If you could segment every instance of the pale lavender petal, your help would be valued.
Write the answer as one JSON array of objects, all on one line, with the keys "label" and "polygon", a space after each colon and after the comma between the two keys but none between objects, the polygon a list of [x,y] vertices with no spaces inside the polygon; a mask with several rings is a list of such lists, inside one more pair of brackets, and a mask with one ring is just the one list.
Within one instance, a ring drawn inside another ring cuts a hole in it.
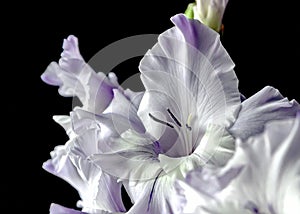
[{"label": "pale lavender petal", "polygon": [[299,104],[294,100],[290,101],[282,96],[278,90],[273,88],[274,87],[267,86],[257,93],[243,102],[241,110],[236,121],[233,125],[229,130],[233,135],[235,137],[245,139],[250,136],[263,132],[265,124],[269,122],[269,121],[278,120],[294,117],[300,108]]},{"label": "pale lavender petal", "polygon": [[140,194],[138,199],[131,209],[126,213],[129,214],[138,214],[136,213],[151,214],[158,213],[167,214],[172,213],[171,209],[169,205],[169,197],[171,196],[173,189],[173,185],[166,180],[163,180],[158,178],[157,180],[153,179],[153,180],[148,182],[148,184],[143,190]]},{"label": "pale lavender petal", "polygon": [[[66,160],[63,164],[63,160],[56,164],[57,161],[50,160],[43,164],[43,168],[49,172],[63,179],[69,183],[78,191],[80,196],[82,200],[80,204],[83,209],[92,209],[112,211],[125,211],[121,196],[121,184],[117,182],[117,179],[110,176],[100,171],[101,170],[82,158],[77,158],[73,155],[61,158]],[[58,170],[58,164],[62,168]]]},{"label": "pale lavender petal", "polygon": [[46,83],[50,85],[57,86],[59,86],[63,84],[63,83],[60,77],[59,78],[59,73],[61,70],[56,62],[51,62],[49,66],[47,68],[45,72],[41,75],[41,79]]},{"label": "pale lavender petal", "polygon": [[175,194],[171,196],[171,201],[170,205],[172,210],[172,213],[177,214],[196,214],[203,213],[207,214],[209,213],[197,211],[198,207],[202,207],[201,206],[206,204],[211,201],[211,197],[204,193],[200,192],[196,190],[185,182],[179,180],[174,183],[175,189],[176,190]]},{"label": "pale lavender petal", "polygon": [[98,187],[98,193],[96,199],[100,204],[100,200],[103,205],[103,209],[111,211],[120,212],[125,212],[126,210],[122,200],[121,190],[122,184],[121,182],[117,182],[119,181],[108,174],[104,173],[103,172],[101,179],[99,180]]},{"label": "pale lavender petal", "polygon": [[[145,188],[143,184],[143,189],[139,192],[139,196],[137,200],[135,202],[133,206],[128,210],[127,214],[143,213],[144,214],[152,214],[152,211],[153,210],[148,209],[148,205],[150,198],[151,189],[150,188],[151,184],[149,183]],[[163,210],[159,209],[155,211],[157,212],[153,212],[154,213],[162,213],[161,211]],[[151,183],[152,183],[155,181],[153,180]],[[139,185],[141,185],[140,183]]]},{"label": "pale lavender petal", "polygon": [[152,179],[145,182],[141,181],[129,181],[125,182],[125,188],[130,190],[129,193],[133,193],[134,203],[133,207],[128,211],[128,214],[134,214],[138,213],[153,214],[159,213],[166,214],[173,213],[172,198],[176,192],[174,184],[174,179],[179,178],[177,177],[183,178],[186,174],[188,170],[188,165],[191,166],[192,161],[187,163],[183,163],[183,165],[178,167],[181,169],[173,171],[169,173],[165,173],[165,171],[161,171]]},{"label": "pale lavender petal", "polygon": [[[84,212],[77,210],[69,208],[56,204],[52,203],[50,207],[50,214],[114,214],[111,212],[109,212],[101,210],[93,210],[90,212]],[[117,213],[113,212],[116,214],[118,214]],[[118,213],[121,214],[119,211]]]},{"label": "pale lavender petal", "polygon": [[70,36],[64,40],[63,47],[64,51],[62,52],[59,64],[52,62],[41,76],[42,80],[51,85],[59,86],[59,93],[63,96],[77,96],[83,104],[83,108],[92,112],[98,113],[102,113],[109,104],[113,96],[112,89],[117,88],[121,89],[117,82],[115,75],[111,74],[108,77],[101,72],[97,73],[85,62],[81,56],[79,51],[77,38],[73,36]]},{"label": "pale lavender petal", "polygon": [[67,208],[57,204],[52,203],[50,207],[50,214],[88,214],[84,212],[82,212],[78,210]]},{"label": "pale lavender petal", "polygon": [[205,166],[206,167],[197,168],[199,169],[190,172],[187,176],[185,181],[192,187],[196,190],[209,195],[213,196],[213,195],[227,187],[232,180],[239,175],[243,168],[243,166],[239,166],[232,168],[229,170],[222,170],[219,168],[217,168]]},{"label": "pale lavender petal", "polygon": [[70,116],[62,115],[54,115],[53,118],[53,120],[61,126],[63,127],[70,139],[74,137],[74,131],[72,129],[72,125],[71,118]]},{"label": "pale lavender petal", "polygon": [[[185,41],[198,50],[209,60],[214,68],[216,73],[222,78],[223,76],[230,79],[234,80],[232,85],[228,84],[228,86],[224,80],[224,90],[230,92],[225,94],[228,100],[232,100],[233,103],[237,102],[238,98],[237,94],[238,92],[238,85],[237,78],[233,70],[235,65],[219,40],[219,34],[199,22],[200,21],[187,19],[182,13],[171,18],[173,22],[178,28],[184,37]],[[171,33],[171,30],[168,31]]]},{"label": "pale lavender petal", "polygon": [[61,57],[69,58],[80,59],[78,60],[83,60],[83,58],[80,53],[78,47],[78,40],[75,36],[71,35],[66,39],[64,39],[63,43],[63,47],[64,51],[61,53]]},{"label": "pale lavender petal", "polygon": [[172,209],[175,214],[190,213],[201,213],[203,212],[197,211],[200,207],[214,200],[217,194],[221,191],[226,188],[231,181],[238,176],[242,169],[242,166],[228,169],[230,170],[208,165],[199,168],[191,171],[188,173],[184,181],[177,180],[174,184],[175,186],[176,194],[171,199],[172,203],[171,204]]},{"label": "pale lavender petal", "polygon": [[119,138],[111,139],[110,145],[110,149],[108,151],[90,156],[91,161],[98,166],[104,171],[109,174],[117,177],[122,180],[129,180],[136,181],[134,180],[144,181],[155,178],[157,174],[161,169],[159,162],[157,158],[159,151],[159,146],[157,142],[145,134],[138,133],[131,130],[129,130],[121,134]]},{"label": "pale lavender petal", "polygon": [[[188,19],[182,14],[172,17],[172,20],[181,32],[187,42],[201,52],[207,59],[211,64],[213,68],[213,72],[217,75],[223,88],[227,106],[232,108],[240,103],[240,94],[238,90],[238,80],[235,73],[233,69],[235,65],[234,64],[227,52],[221,43],[219,39],[219,34],[208,28],[200,23],[196,20],[192,20]],[[234,109],[233,111],[231,120],[234,120],[236,112]],[[202,72],[200,71],[194,71],[197,72]]]},{"label": "pale lavender petal", "polygon": [[126,189],[133,201],[134,205],[129,211],[130,214],[133,213],[172,213],[171,196],[175,193],[174,184],[175,179],[184,179],[189,171],[198,167],[202,163],[198,156],[190,155],[192,156],[177,158],[171,158],[164,155],[159,155],[159,159],[161,167],[161,171],[157,171],[156,177],[148,180],[137,180],[135,181],[132,179],[128,181],[124,181],[123,183]]},{"label": "pale lavender petal", "polygon": [[[117,182],[117,179],[105,173],[99,168],[89,161],[88,156],[93,154],[99,150],[98,139],[99,134],[102,131],[95,121],[91,120],[88,118],[81,119],[75,118],[79,121],[73,121],[73,126],[77,135],[77,136],[71,139],[63,146],[57,146],[51,154],[52,159],[51,159],[44,163],[43,168],[49,172],[63,179],[72,185],[79,193],[82,200],[80,204],[84,211],[97,210],[104,210],[114,212],[126,211],[122,202],[121,193],[121,183]],[[82,117],[86,116],[83,113],[77,112],[77,117]],[[75,116],[71,116],[72,120],[74,120]],[[64,120],[60,121],[61,122],[67,122]],[[65,123],[62,124],[66,126]]]},{"label": "pale lavender petal", "polygon": [[[239,110],[240,100],[240,95],[237,89],[238,82],[233,70],[234,64],[220,42],[218,34],[197,21],[189,20],[182,14],[171,18],[176,26],[165,32],[159,36],[157,44],[149,51],[145,55],[140,64],[141,78],[145,86],[146,91],[140,105],[138,113],[148,132],[158,140],[166,153],[171,156],[181,156],[190,154],[200,141],[205,131],[206,126],[210,123],[220,124],[228,127],[233,123]],[[168,125],[158,122],[158,120],[166,122]],[[189,140],[187,136],[191,136]]]},{"label": "pale lavender petal", "polygon": [[129,89],[125,89],[127,90],[124,90],[124,95],[128,97],[127,98],[132,102],[130,103],[133,103],[136,108],[137,109],[138,109],[141,101],[144,94],[144,92],[134,92]]},{"label": "pale lavender petal", "polygon": [[198,156],[202,157],[206,164],[221,167],[219,166],[224,166],[233,155],[235,150],[235,141],[234,139],[227,130],[226,127],[218,125],[212,124],[211,124],[206,127],[206,131],[199,144],[195,149],[194,153]]},{"label": "pale lavender petal", "polygon": [[[267,198],[273,209],[279,213],[283,212],[286,213],[292,213],[296,210],[300,210],[300,112],[298,112],[297,116],[293,124],[288,122],[285,124],[280,124],[278,128],[281,128],[281,133],[286,136],[285,139],[277,150],[274,154],[273,160],[269,170],[268,180],[266,190],[267,194]],[[291,128],[288,126],[292,126]]]},{"label": "pale lavender petal", "polygon": [[[232,169],[242,164],[244,168],[238,176],[231,181],[227,188],[229,191],[221,193],[217,200],[227,208],[232,202],[241,205],[238,207],[250,210],[257,210],[258,213],[294,213],[294,211],[300,209],[300,131],[300,113],[295,118],[270,122],[266,126],[264,132],[256,136],[251,137],[244,141],[238,141],[235,155],[228,163],[227,170]],[[219,206],[214,209],[219,209]]]},{"label": "pale lavender petal", "polygon": [[116,178],[107,174],[95,166],[94,164],[87,160],[79,157],[73,154],[71,158],[78,171],[80,170],[80,174],[83,181],[85,181],[85,189],[79,193],[82,199],[79,204],[83,211],[90,213],[94,213],[93,210],[103,210],[113,212],[125,212],[126,210],[123,204],[121,194],[121,189],[122,183],[118,182]]},{"label": "pale lavender petal", "polygon": [[[238,80],[235,73],[233,69],[235,65],[234,64],[227,52],[221,43],[218,34],[204,25],[203,25],[196,20],[192,20],[188,19],[182,14],[172,17],[172,20],[181,32],[184,37],[185,41],[194,47],[202,53],[207,59],[213,67],[213,71],[218,77],[223,88],[227,106],[232,108],[240,103],[240,94],[238,90]],[[234,109],[233,111],[231,120],[234,120],[236,112]],[[202,72],[200,71],[194,71],[197,72]]]},{"label": "pale lavender petal", "polygon": [[84,187],[84,183],[79,174],[76,167],[73,164],[70,158],[67,153],[68,153],[68,149],[63,146],[57,146],[51,153],[51,159],[50,159],[44,163],[43,164],[43,169],[44,169],[50,173],[55,175],[63,179],[69,183],[78,191],[83,191]]},{"label": "pale lavender petal", "polygon": [[131,96],[129,100],[123,93],[122,94],[119,90],[115,89],[113,91],[114,97],[111,102],[107,109],[103,112],[104,114],[108,113],[112,113],[127,118],[130,125],[130,128],[133,128],[133,126],[136,131],[143,133],[145,132],[145,129],[140,119],[137,114],[137,108],[136,103],[141,101],[141,95],[139,94],[136,95],[137,97],[134,96],[134,94],[127,91],[127,93]]},{"label": "pale lavender petal", "polygon": [[[80,135],[88,130],[89,128],[91,133],[92,131],[97,132],[93,135],[89,135],[94,137],[89,142],[89,144],[82,143],[81,148],[85,148],[84,149],[86,156],[103,152],[111,151],[111,146],[112,138],[117,138],[124,132],[130,129],[138,131],[143,129],[140,123],[128,120],[130,119],[121,115],[113,113],[108,113],[99,115],[95,115],[91,113],[78,108],[71,113],[72,120],[74,132]],[[129,117],[134,117],[133,115]]]}]

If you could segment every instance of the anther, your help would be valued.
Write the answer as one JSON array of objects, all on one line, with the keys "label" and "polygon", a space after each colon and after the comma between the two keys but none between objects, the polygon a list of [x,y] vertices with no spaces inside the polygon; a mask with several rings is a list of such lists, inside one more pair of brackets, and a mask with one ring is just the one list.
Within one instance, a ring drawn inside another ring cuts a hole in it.
[{"label": "anther", "polygon": [[186,128],[190,131],[192,130],[192,126],[191,128],[188,124],[186,124]]},{"label": "anther", "polygon": [[178,126],[182,127],[181,123],[178,121],[178,120],[170,110],[171,109],[167,109],[168,112],[171,117]]},{"label": "anther", "polygon": [[150,118],[157,122],[170,127],[170,128],[174,128],[174,126],[167,122],[161,120],[155,117],[150,113],[148,114],[150,117]]}]

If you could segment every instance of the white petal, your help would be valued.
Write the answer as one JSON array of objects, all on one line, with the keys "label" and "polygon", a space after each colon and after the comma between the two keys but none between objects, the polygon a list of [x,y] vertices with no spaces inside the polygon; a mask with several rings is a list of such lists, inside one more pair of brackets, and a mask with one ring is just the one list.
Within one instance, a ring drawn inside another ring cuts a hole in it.
[{"label": "white petal", "polygon": [[114,99],[113,97],[112,101],[105,111],[103,112],[104,114],[111,113],[127,118],[129,124],[133,124],[128,128],[141,132],[145,132],[145,130],[142,123],[140,119],[137,115],[137,107],[135,102],[139,102],[141,98],[140,94],[138,94],[134,95],[134,94],[127,91],[127,95],[129,93],[131,96],[129,100],[123,93],[116,89],[113,89],[113,93]]},{"label": "white petal", "polygon": [[[90,161],[88,157],[96,152],[101,151],[101,140],[106,139],[110,136],[108,133],[104,133],[102,138],[98,138],[103,130],[101,130],[101,126],[97,124],[98,121],[91,117],[91,114],[78,109],[71,114],[72,124],[72,131],[75,136],[63,146],[57,146],[51,154],[52,159],[48,160],[43,166],[44,169],[53,174],[63,179],[69,183],[78,191],[81,198],[80,204],[78,203],[84,212],[93,213],[97,213],[101,210],[113,212],[125,211],[121,196],[121,183],[117,183],[117,178],[112,177],[104,172]],[[69,131],[70,125],[70,117],[55,117],[56,120]],[[102,128],[107,124],[102,122]]]},{"label": "white petal", "polygon": [[[159,36],[158,43],[148,52],[142,60],[140,65],[141,77],[146,89],[145,94],[141,102],[138,113],[148,132],[158,139],[162,138],[167,139],[163,135],[172,136],[169,142],[161,142],[163,148],[176,147],[167,155],[178,156],[186,155],[191,152],[192,148],[198,145],[199,141],[195,143],[203,133],[207,124],[211,123],[223,125],[228,127],[232,124],[239,109],[240,97],[237,87],[238,82],[233,70],[234,65],[219,40],[219,35],[197,21],[193,20],[189,20],[183,15],[179,15],[172,18],[176,26],[169,30]],[[173,119],[167,111],[169,108],[182,125],[182,129],[176,131],[154,120],[149,115],[149,113],[155,117],[168,123],[177,126]],[[187,125],[192,126],[192,133],[188,135]],[[189,123],[190,118],[194,119]],[[175,141],[179,138],[178,142]]]},{"label": "white petal", "polygon": [[70,138],[71,140],[74,136],[75,138],[75,134],[72,129],[72,125],[70,116],[65,116],[59,115],[61,116],[55,115],[57,116],[53,116],[53,120],[63,127],[66,132]]},{"label": "white petal", "polygon": [[88,146],[88,148],[85,149],[90,151],[87,156],[93,154],[102,152],[111,151],[111,147],[110,143],[112,138],[117,138],[124,132],[131,128],[135,130],[140,130],[140,124],[137,124],[131,121],[126,117],[117,114],[111,113],[96,115],[78,108],[76,108],[72,113],[73,127],[74,131],[78,134],[82,134],[84,132],[88,129],[97,131],[97,135],[94,135],[95,139],[91,142],[95,142],[95,146],[91,143],[83,145],[81,147]]},{"label": "white petal", "polygon": [[203,161],[207,164],[215,166],[224,166],[227,162],[233,155],[235,150],[235,142],[231,135],[228,132],[225,127],[219,125],[211,124],[209,125],[208,125],[204,135],[201,140],[199,146],[195,149],[194,154],[201,157]]},{"label": "white petal", "polygon": [[161,169],[159,163],[157,159],[157,149],[159,149],[156,144],[155,141],[144,134],[140,134],[135,132],[131,130],[125,131],[127,132],[122,133],[120,137],[115,139],[111,139],[109,144],[110,146],[109,150],[105,152],[93,155],[90,158],[94,164],[98,165],[102,170],[109,174],[119,178],[120,180],[143,181],[155,178],[158,173]]},{"label": "white petal", "polygon": [[[297,118],[293,124],[292,121],[287,121],[284,123],[279,124],[280,130],[276,130],[283,136],[285,136],[285,139],[275,152],[270,168],[268,179],[271,181],[267,183],[267,194],[268,200],[272,202],[274,211],[275,209],[277,212],[292,213],[296,210],[300,210],[300,130],[300,115],[298,114]],[[270,127],[268,132],[271,132]]]}]

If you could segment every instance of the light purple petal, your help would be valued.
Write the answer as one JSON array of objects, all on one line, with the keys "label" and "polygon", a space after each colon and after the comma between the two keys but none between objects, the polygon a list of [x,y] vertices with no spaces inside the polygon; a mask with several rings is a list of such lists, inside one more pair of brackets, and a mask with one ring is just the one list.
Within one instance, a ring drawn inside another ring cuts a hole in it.
[{"label": "light purple petal", "polygon": [[129,130],[123,133],[122,133],[120,137],[115,139],[111,139],[110,146],[110,150],[102,153],[92,155],[90,158],[92,162],[98,166],[104,171],[109,174],[117,177],[122,180],[130,180],[134,181],[138,180],[142,182],[146,180],[153,179],[161,169],[159,162],[157,158],[159,150],[159,145],[152,139],[147,135],[138,133],[131,130]]},{"label": "light purple petal", "polygon": [[[135,203],[133,207],[128,211],[128,214],[143,213],[172,213],[172,197],[176,192],[174,184],[175,179],[184,179],[189,170],[194,169],[199,166],[200,162],[197,156],[184,157],[178,158],[169,158],[163,155],[159,157],[162,170],[158,172],[157,176],[151,180],[147,181],[128,181],[128,183],[124,182],[124,185],[126,189],[133,198]],[[182,159],[179,160],[180,164],[174,164],[178,167],[169,167],[172,162],[179,161],[176,159]],[[164,162],[168,164],[164,167]],[[171,161],[168,163],[166,162]]]},{"label": "light purple petal", "polygon": [[[256,136],[249,138],[243,142],[239,141],[236,152],[232,160],[228,162],[228,167],[232,167],[239,164],[244,164],[245,167],[241,174],[233,181],[230,187],[233,191],[229,197],[233,200],[239,201],[243,205],[250,202],[258,207],[262,212],[279,213],[292,213],[300,208],[300,132],[300,113],[294,118],[282,120],[274,121],[267,124],[264,132]],[[248,185],[242,185],[246,183]]]},{"label": "light purple petal", "polygon": [[235,150],[235,141],[234,139],[226,129],[226,127],[218,125],[213,124],[209,124],[206,128],[206,131],[199,144],[195,149],[196,150],[192,153],[202,158],[205,164],[216,166],[224,166],[233,155]]},{"label": "light purple petal", "polygon": [[[57,146],[51,154],[52,159],[51,159],[44,163],[43,168],[49,172],[63,179],[72,185],[79,193],[82,200],[80,204],[84,211],[90,212],[90,210],[102,210],[116,212],[125,211],[121,196],[121,183],[117,182],[117,179],[107,174],[97,167],[89,160],[88,156],[100,151],[98,139],[99,134],[103,131],[97,125],[96,121],[85,117],[84,111],[79,112],[75,111],[72,117],[73,123],[72,127],[75,128],[76,135],[63,146]],[[63,123],[66,128],[70,126]],[[84,118],[79,119],[80,116]],[[66,122],[64,119],[62,122]]]},{"label": "light purple petal", "polygon": [[[172,213],[171,210],[172,209],[171,200],[172,195],[175,194],[174,183],[175,179],[184,179],[189,170],[197,168],[201,164],[201,160],[198,156],[194,155],[187,157],[175,158],[171,158],[164,155],[159,155],[159,159],[161,168],[153,178],[148,180],[136,180],[131,179],[127,181],[123,181],[123,183],[134,204],[134,206],[127,213],[152,213]],[[151,169],[148,167],[147,171]]]},{"label": "light purple petal", "polygon": [[131,128],[134,127],[135,130],[139,132],[144,133],[145,129],[140,119],[137,114],[137,108],[136,103],[138,102],[139,103],[141,98],[141,94],[136,94],[136,96],[135,97],[133,93],[127,92],[131,97],[129,99],[125,96],[119,90],[115,89],[113,91],[114,97],[111,102],[110,104],[104,112],[104,114],[108,113],[112,113],[127,118]]},{"label": "light purple petal", "polygon": [[68,58],[72,58],[76,59],[83,60],[83,57],[82,57],[78,48],[78,40],[75,36],[71,35],[66,39],[64,39],[63,43],[63,47],[64,51],[61,53],[61,57]]},{"label": "light purple petal", "polygon": [[121,189],[122,183],[118,182],[116,178],[107,174],[96,167],[91,162],[84,159],[73,156],[72,159],[73,162],[81,172],[81,177],[86,183],[85,189],[79,193],[82,199],[80,202],[80,206],[84,209],[82,210],[91,214],[93,210],[102,210],[114,212],[126,211],[122,201],[121,193]]},{"label": "light purple petal", "polygon": [[53,62],[51,62],[44,73],[41,75],[41,79],[46,83],[50,85],[57,86],[59,86],[63,84],[63,83],[61,79],[58,75],[58,73],[61,69],[59,67],[57,63]]},{"label": "light purple petal", "polygon": [[124,94],[131,102],[132,103],[133,103],[136,109],[138,109],[143,96],[144,92],[134,92],[129,89],[125,89],[127,90],[124,90]]},{"label": "light purple petal", "polygon": [[[50,207],[50,214],[112,214],[114,213],[104,211],[102,210],[94,210],[91,212],[84,212],[77,210],[69,208],[67,208],[63,206],[56,204],[52,203]],[[119,211],[118,213],[120,214]],[[115,214],[117,214],[116,212]]]},{"label": "light purple petal", "polygon": [[[72,155],[62,157],[62,160],[55,160],[57,161],[50,160],[43,164],[43,168],[49,172],[63,179],[72,185],[76,189],[77,189],[80,195],[82,200],[80,203],[81,207],[85,210],[93,209],[97,210],[118,211],[125,211],[121,196],[121,184],[117,182],[117,179],[110,176],[100,171],[101,170],[82,158]],[[63,164],[64,158],[66,160]],[[60,170],[58,166],[62,168]]]},{"label": "light purple petal", "polygon": [[62,115],[54,115],[53,118],[54,121],[64,128],[64,129],[69,137],[70,138],[72,138],[74,134],[73,130],[72,129],[72,125],[71,118],[70,116]]},{"label": "light purple petal", "polygon": [[228,186],[231,181],[236,177],[237,177],[243,168],[242,166],[236,167],[229,170],[221,170],[217,168],[210,168],[206,166],[204,167],[198,168],[198,169],[190,172],[187,176],[185,181],[192,187],[196,190],[201,192],[212,196],[218,192],[221,191]]},{"label": "light purple petal", "polygon": [[[266,191],[269,204],[272,204],[272,208],[278,212],[278,213],[283,212],[291,213],[295,210],[300,210],[300,113],[299,111],[295,120],[292,124],[289,120],[286,124],[282,124],[278,125],[281,130],[280,133],[285,136],[285,139],[277,150],[274,154],[272,164],[269,170],[268,178],[267,179],[271,182],[267,182],[267,186]],[[269,132],[274,131],[270,130]]]},{"label": "light purple petal", "polygon": [[[143,128],[140,123],[133,121],[129,120],[129,118],[122,115],[117,114],[113,113],[108,113],[99,115],[95,115],[91,113],[78,108],[71,113],[73,125],[74,132],[80,135],[85,132],[88,128],[90,132],[91,131],[98,131],[93,135],[89,135],[95,137],[89,142],[94,142],[87,144],[82,141],[81,148],[84,148],[87,156],[103,152],[111,151],[111,147],[110,143],[112,142],[111,138],[118,138],[121,134],[129,129],[136,130],[140,130]],[[132,117],[134,118],[134,116],[129,116]]]},{"label": "light purple petal", "polygon": [[52,203],[50,207],[50,214],[87,214],[87,213],[79,211],[80,210],[76,210],[64,207],[60,205]]},{"label": "light purple petal", "polygon": [[179,180],[174,183],[174,184],[176,192],[175,194],[171,196],[171,202],[170,204],[172,212],[170,213],[179,214],[185,214],[187,213],[192,214],[207,213],[202,211],[202,212],[196,210],[203,205],[207,205],[207,203],[212,199],[207,194],[203,194],[203,193],[196,190],[185,182]]},{"label": "light purple petal", "polygon": [[[166,154],[176,157],[190,154],[200,141],[205,131],[206,126],[210,123],[214,123],[228,127],[234,122],[235,117],[239,110],[240,100],[240,95],[237,89],[238,82],[233,70],[234,64],[221,44],[217,33],[195,20],[189,20],[182,14],[172,18],[173,23],[177,25],[159,36],[157,44],[149,51],[145,55],[140,64],[141,78],[145,86],[146,91],[140,105],[138,113],[148,132],[156,138],[160,143]],[[159,123],[156,119],[166,122],[176,128]],[[177,120],[181,123],[181,128],[169,111],[170,110]],[[187,136],[191,136],[189,140]]]},{"label": "light purple petal", "polygon": [[51,159],[50,159],[44,163],[43,164],[43,169],[44,169],[50,173],[55,175],[63,179],[69,183],[76,189],[81,192],[84,188],[84,183],[80,177],[76,168],[73,164],[68,155],[68,149],[64,148],[64,146],[57,146],[51,153]]},{"label": "light purple petal", "polygon": [[175,169],[169,172],[164,169],[158,172],[154,178],[150,180],[146,181],[133,181],[131,180],[123,182],[126,189],[133,198],[134,204],[132,208],[128,212],[128,214],[143,213],[147,214],[160,213],[172,213],[172,196],[176,194],[174,183],[175,179],[184,179],[187,173],[191,169],[195,169],[196,165],[197,167],[196,159],[192,158],[183,159],[182,163]]},{"label": "light purple petal", "polygon": [[278,90],[273,88],[274,87],[267,86],[257,93],[243,102],[241,110],[236,121],[233,125],[229,130],[233,135],[235,137],[245,139],[251,136],[262,132],[266,123],[270,121],[284,119],[294,117],[300,108],[299,104],[294,100],[290,101],[282,96]]},{"label": "light purple petal", "polygon": [[62,53],[58,65],[55,61],[51,63],[41,77],[43,81],[51,85],[59,86],[59,93],[63,96],[77,96],[83,104],[83,108],[92,112],[98,113],[102,113],[109,104],[113,96],[112,89],[117,88],[121,89],[117,83],[115,75],[111,74],[108,77],[101,72],[97,73],[85,62],[81,56],[79,51],[77,38],[73,36],[70,36],[64,40],[63,47],[64,51]]},{"label": "light purple petal", "polygon": [[158,178],[157,180],[153,179],[153,180],[148,182],[148,183],[145,187],[140,193],[139,197],[136,201],[132,208],[126,213],[129,214],[134,214],[138,213],[149,214],[160,213],[164,214],[171,213],[171,209],[168,203],[173,190],[173,186],[171,182],[170,184],[166,178],[165,180],[163,176],[162,178]]}]

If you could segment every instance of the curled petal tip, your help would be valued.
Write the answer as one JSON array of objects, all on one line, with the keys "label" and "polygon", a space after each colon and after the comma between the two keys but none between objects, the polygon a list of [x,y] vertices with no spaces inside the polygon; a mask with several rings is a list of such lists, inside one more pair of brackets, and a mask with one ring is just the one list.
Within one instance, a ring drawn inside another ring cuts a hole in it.
[{"label": "curled petal tip", "polygon": [[65,50],[69,50],[71,47],[70,46],[70,42],[66,39],[63,40],[63,44],[62,48]]},{"label": "curled petal tip", "polygon": [[77,37],[73,35],[69,35],[67,38],[68,41],[74,41],[76,44],[78,42],[78,38]]},{"label": "curled petal tip", "polygon": [[49,160],[47,161],[42,164],[42,168],[48,172],[54,174],[55,170],[55,168],[53,164],[52,165],[52,160]]},{"label": "curled petal tip", "polygon": [[46,67],[46,71],[39,77],[43,80],[42,81],[50,85],[58,86],[62,84],[62,82],[59,78],[57,73],[59,70],[59,68],[56,62],[51,62],[47,68]]},{"label": "curled petal tip", "polygon": [[178,14],[177,14],[171,17],[170,19],[172,22],[172,23],[176,25],[178,19],[184,19],[185,21],[186,17],[184,14],[180,13]]},{"label": "curled petal tip", "polygon": [[73,57],[77,58],[81,58],[78,46],[78,41],[77,37],[71,35],[66,38],[68,39],[64,39],[62,47],[64,50],[61,55],[63,57],[69,57],[73,58]]},{"label": "curled petal tip", "polygon": [[78,45],[78,38],[73,35],[69,35],[71,36],[68,36],[67,41],[75,47],[79,46]]},{"label": "curled petal tip", "polygon": [[77,210],[76,210],[64,207],[60,205],[53,203],[51,203],[49,211],[50,211],[50,214],[88,214]]}]

